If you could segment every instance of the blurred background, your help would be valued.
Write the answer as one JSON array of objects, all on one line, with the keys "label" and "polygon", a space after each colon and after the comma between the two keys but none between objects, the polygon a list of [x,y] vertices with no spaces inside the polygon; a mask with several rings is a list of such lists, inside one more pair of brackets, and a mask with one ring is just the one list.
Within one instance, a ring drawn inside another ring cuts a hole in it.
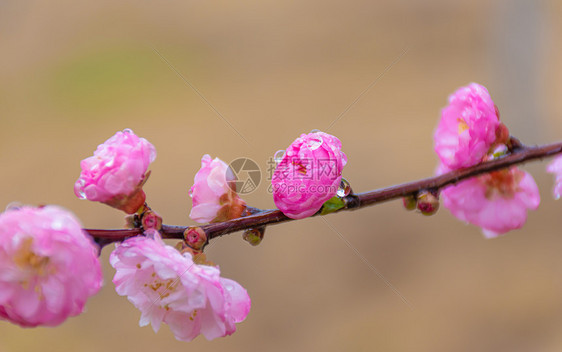
[{"label": "blurred background", "polygon": [[[242,1],[20,1],[0,0],[0,207],[14,201],[30,204],[58,204],[74,211],[86,227],[115,228],[123,226],[123,215],[107,206],[78,200],[73,193],[73,185],[80,172],[79,162],[119,129],[130,128],[156,146],[158,153],[146,190],[149,203],[170,224],[191,224],[188,191],[205,152],[228,162],[242,156],[253,159],[265,174],[257,190],[244,197],[250,205],[266,209],[275,206],[267,189],[267,161],[279,149],[283,149],[299,135],[316,128],[339,136],[350,160],[343,173],[357,192],[431,176],[437,161],[432,149],[432,133],[449,93],[472,81],[486,85],[511,132],[529,145],[562,140],[562,3],[558,1],[446,1],[366,0]],[[87,305],[87,312],[55,328],[23,329],[5,322],[0,323],[0,351],[169,351],[192,350],[339,351],[562,351],[562,204],[551,199],[552,180],[541,161],[524,166],[535,175],[543,200],[540,210],[530,213],[526,227],[495,240],[485,240],[478,228],[459,222],[444,209],[431,218],[404,211],[400,201],[326,217],[329,226],[317,217],[268,228],[262,245],[254,249],[236,234],[214,241],[206,255],[221,266],[223,274],[245,285],[253,301],[252,311],[233,336],[208,342],[202,336],[190,343],[176,341],[166,325],[155,335],[150,327],[138,328],[139,312],[123,297],[116,295],[111,279],[115,271],[106,263],[111,247],[103,251],[105,286]],[[404,297],[410,306],[356,255],[333,229],[351,243]]]}]

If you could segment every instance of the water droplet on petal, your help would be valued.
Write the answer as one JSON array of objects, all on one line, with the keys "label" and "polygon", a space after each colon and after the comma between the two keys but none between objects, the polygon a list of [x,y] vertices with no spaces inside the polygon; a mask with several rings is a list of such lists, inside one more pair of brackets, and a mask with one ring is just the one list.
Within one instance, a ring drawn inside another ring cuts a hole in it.
[{"label": "water droplet on petal", "polygon": [[342,198],[345,197],[350,194],[351,190],[351,187],[349,182],[344,178],[342,178],[339,186],[337,192],[336,191],[337,196]]},{"label": "water droplet on petal", "polygon": [[307,147],[312,151],[317,149],[323,144],[323,140],[322,137],[318,136],[313,136],[315,137],[311,137],[307,142]]},{"label": "water droplet on petal", "polygon": [[22,203],[18,202],[12,202],[7,205],[5,210],[7,211],[10,210],[16,210],[24,206]]},{"label": "water droplet on petal", "polygon": [[134,133],[131,129],[127,128],[122,131],[125,133],[133,134]]},{"label": "water droplet on petal", "polygon": [[78,194],[79,195],[77,195],[79,199],[87,199],[86,196],[85,191],[84,193],[85,180],[81,178],[78,182],[79,182],[79,187],[77,188]]},{"label": "water droplet on petal", "polygon": [[321,132],[321,131],[317,129],[313,129],[313,131],[312,129],[310,133],[316,133]]},{"label": "water droplet on petal", "polygon": [[277,164],[281,162],[285,154],[285,150],[278,150],[274,155],[274,160]]}]

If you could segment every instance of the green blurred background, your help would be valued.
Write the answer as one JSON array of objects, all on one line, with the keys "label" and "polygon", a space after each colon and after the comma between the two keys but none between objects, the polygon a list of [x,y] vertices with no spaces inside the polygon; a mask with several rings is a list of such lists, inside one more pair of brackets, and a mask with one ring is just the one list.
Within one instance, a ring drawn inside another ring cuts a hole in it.
[{"label": "green blurred background", "polygon": [[[487,86],[512,133],[530,145],[562,140],[562,4],[558,1],[405,1],[331,0],[263,1],[16,1],[0,0],[0,206],[16,201],[31,204],[57,203],[74,211],[87,227],[114,228],[122,226],[124,216],[108,207],[76,199],[72,186],[79,173],[79,161],[91,154],[97,145],[127,126],[153,143],[159,152],[146,188],[149,203],[170,224],[190,224],[188,190],[204,153],[228,161],[244,156],[255,160],[266,173],[268,159],[302,133],[317,128],[338,135],[350,160],[343,173],[357,192],[430,176],[436,164],[431,135],[449,93],[473,80]],[[0,351],[225,351],[345,351],[562,351],[562,204],[551,199],[552,179],[544,170],[546,161],[526,165],[535,176],[544,200],[539,210],[530,214],[526,227],[495,240],[485,240],[477,227],[458,222],[444,208],[433,218],[405,212],[399,201],[326,217],[330,227],[318,217],[268,228],[263,244],[253,249],[236,234],[217,240],[208,250],[209,258],[220,265],[224,275],[240,282],[251,293],[252,311],[233,336],[209,342],[201,337],[190,343],[177,342],[166,326],[156,335],[150,327],[138,328],[139,311],[114,292],[107,248],[103,252],[105,288],[87,304],[87,312],[55,328],[22,329],[7,323],[0,323]],[[257,190],[245,197],[249,204],[263,208],[274,207],[265,178]],[[337,230],[411,303],[412,309],[350,249],[331,227]],[[188,86],[193,85],[209,103]],[[188,81],[183,81],[166,60]]]}]

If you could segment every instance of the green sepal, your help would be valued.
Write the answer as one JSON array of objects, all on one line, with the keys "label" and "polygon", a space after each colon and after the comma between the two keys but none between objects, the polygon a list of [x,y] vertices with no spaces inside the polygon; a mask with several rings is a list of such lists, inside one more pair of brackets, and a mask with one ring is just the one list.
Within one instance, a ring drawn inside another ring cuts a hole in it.
[{"label": "green sepal", "polygon": [[337,196],[334,196],[334,197],[325,202],[322,207],[321,210],[320,214],[322,215],[326,215],[337,211],[345,207],[345,201],[341,198]]}]

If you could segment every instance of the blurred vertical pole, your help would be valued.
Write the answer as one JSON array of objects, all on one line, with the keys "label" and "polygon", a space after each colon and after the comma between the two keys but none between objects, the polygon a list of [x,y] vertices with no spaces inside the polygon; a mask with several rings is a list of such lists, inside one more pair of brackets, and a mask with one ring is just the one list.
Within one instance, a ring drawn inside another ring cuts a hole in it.
[{"label": "blurred vertical pole", "polygon": [[547,19],[545,11],[541,1],[523,0],[505,0],[496,3],[495,8],[496,13],[492,16],[491,51],[491,61],[494,80],[498,85],[491,90],[491,95],[499,106],[502,118],[514,133],[528,143],[538,143],[544,135],[544,109],[542,109],[541,91],[544,87],[541,66],[544,62],[544,24]]}]

